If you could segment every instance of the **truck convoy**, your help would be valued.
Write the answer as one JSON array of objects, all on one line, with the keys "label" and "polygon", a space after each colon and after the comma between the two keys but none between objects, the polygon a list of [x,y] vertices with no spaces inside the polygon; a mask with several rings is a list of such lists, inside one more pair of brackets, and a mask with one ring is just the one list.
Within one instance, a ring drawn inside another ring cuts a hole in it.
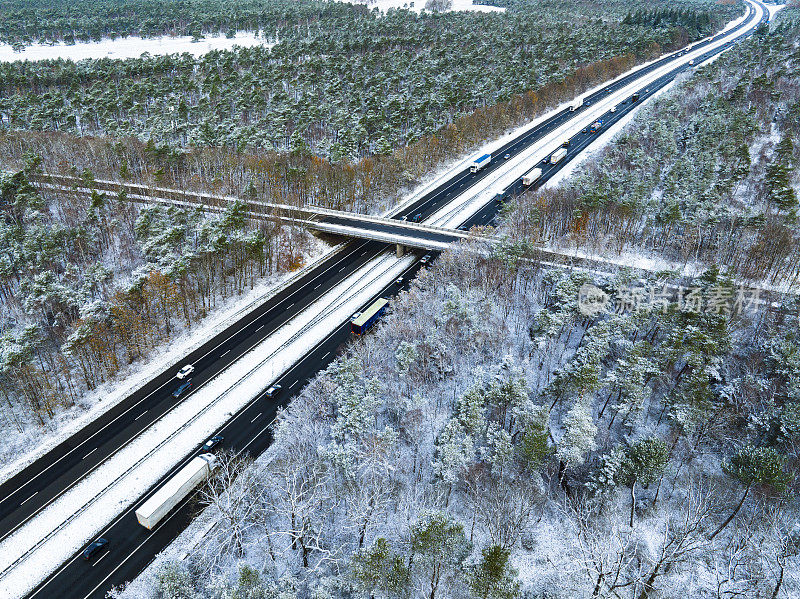
[{"label": "truck convoy", "polygon": [[215,456],[210,453],[205,453],[193,459],[167,482],[141,506],[135,512],[138,522],[147,529],[151,530],[175,507],[187,496],[203,482],[207,480],[217,465]]},{"label": "truck convoy", "polygon": [[532,169],[524,175],[522,179],[523,185],[528,186],[538,180],[542,175],[542,169],[538,167]]},{"label": "truck convoy", "polygon": [[383,315],[389,302],[384,298],[379,298],[372,303],[366,310],[351,320],[351,332],[357,335],[361,335],[374,325],[377,320]]},{"label": "truck convoy", "polygon": [[470,173],[476,173],[490,163],[491,159],[491,154],[484,154],[474,160],[470,166]]},{"label": "truck convoy", "polygon": [[561,161],[567,154],[567,148],[561,147],[552,154],[550,158],[550,163],[554,165]]}]

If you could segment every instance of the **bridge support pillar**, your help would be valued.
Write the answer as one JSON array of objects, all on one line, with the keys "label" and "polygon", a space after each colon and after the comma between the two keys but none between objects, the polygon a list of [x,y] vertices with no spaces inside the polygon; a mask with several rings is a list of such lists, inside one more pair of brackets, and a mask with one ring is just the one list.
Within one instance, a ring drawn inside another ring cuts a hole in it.
[{"label": "bridge support pillar", "polygon": [[396,256],[399,258],[403,256],[405,252],[405,250],[404,246],[400,244],[396,244]]}]

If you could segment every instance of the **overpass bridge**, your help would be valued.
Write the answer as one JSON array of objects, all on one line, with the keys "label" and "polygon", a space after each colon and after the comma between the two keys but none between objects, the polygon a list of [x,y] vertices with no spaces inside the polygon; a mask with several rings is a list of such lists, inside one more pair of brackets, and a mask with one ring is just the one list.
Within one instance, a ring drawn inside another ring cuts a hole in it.
[{"label": "overpass bridge", "polygon": [[[438,252],[445,250],[454,243],[468,239],[478,239],[491,245],[505,243],[505,238],[457,229],[385,217],[361,214],[313,206],[298,207],[283,204],[246,200],[235,197],[100,180],[88,182],[81,178],[61,175],[42,174],[31,178],[32,183],[38,190],[72,194],[82,197],[90,196],[93,191],[123,194],[130,201],[151,205],[158,204],[220,213],[234,202],[242,203],[246,217],[256,220],[297,224],[321,232],[338,236],[375,241],[395,246],[397,256],[401,257],[407,249]],[[652,273],[661,270],[640,265],[633,267],[627,262],[607,257],[593,256],[558,248],[531,247],[526,261],[543,266],[567,268],[599,273],[612,273],[622,269],[629,269],[643,273]],[[752,281],[736,281],[743,288],[759,292],[772,303],[783,294],[799,295],[795,288],[781,290]]]},{"label": "overpass bridge", "polygon": [[396,246],[397,255],[401,257],[407,248],[434,251],[442,251],[453,243],[469,238],[472,234],[465,231],[409,221],[343,211],[314,206],[299,207],[283,204],[256,201],[227,196],[101,180],[87,181],[81,178],[61,175],[43,174],[31,177],[32,184],[41,191],[67,193],[84,197],[91,195],[93,191],[104,193],[124,194],[126,199],[133,202],[148,204],[159,204],[219,213],[235,201],[245,206],[245,215],[252,219],[298,224],[317,231],[333,235],[377,241]]}]

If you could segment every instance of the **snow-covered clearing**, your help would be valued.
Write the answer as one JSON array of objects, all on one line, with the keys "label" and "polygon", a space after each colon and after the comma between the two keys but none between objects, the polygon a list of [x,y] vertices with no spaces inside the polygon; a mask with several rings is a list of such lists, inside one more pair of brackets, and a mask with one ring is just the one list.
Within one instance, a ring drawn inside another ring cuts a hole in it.
[{"label": "snow-covered clearing", "polygon": [[137,58],[146,53],[153,56],[179,53],[188,53],[196,57],[215,50],[228,50],[236,46],[243,47],[261,46],[272,47],[275,43],[269,43],[256,33],[243,31],[230,38],[224,36],[208,37],[197,40],[190,36],[146,38],[134,36],[90,42],[79,42],[70,45],[62,43],[54,44],[33,44],[18,52],[9,45],[0,43],[0,62],[54,60],[59,58],[74,61],[105,58],[120,59]]},{"label": "snow-covered clearing", "polygon": [[[343,0],[355,4],[363,4],[371,8],[378,8],[381,12],[385,12],[392,8],[398,9],[405,8],[419,13],[425,8],[426,0]],[[505,8],[493,6],[472,4],[472,0],[452,0],[452,5],[449,11],[501,12],[505,12]]]},{"label": "snow-covered clearing", "polygon": [[[242,296],[232,297],[218,305],[203,322],[174,337],[169,343],[152,351],[147,362],[136,362],[120,373],[118,379],[106,382],[83,396],[79,404],[61,413],[49,423],[47,430],[38,429],[28,430],[18,435],[7,433],[0,453],[4,458],[5,465],[0,472],[0,481],[8,479],[103,413],[107,411],[165,370],[174,367],[193,351],[262,304],[335,250],[313,237],[315,246],[303,257],[306,267],[294,273],[286,273],[265,278],[261,283]],[[14,456],[23,456],[12,462]]]},{"label": "snow-covered clearing", "polygon": [[788,5],[785,4],[764,4],[769,14],[770,21],[776,13]]},{"label": "snow-covered clearing", "polygon": [[0,597],[22,596],[96,535],[121,512],[128,508],[174,466],[179,456],[186,456],[233,414],[260,395],[265,387],[285,372],[307,352],[323,340],[353,313],[391,283],[413,263],[414,257],[396,258],[385,253],[362,267],[274,333],[255,346],[237,362],[200,388],[174,409],[108,459],[99,467],[0,544]]}]

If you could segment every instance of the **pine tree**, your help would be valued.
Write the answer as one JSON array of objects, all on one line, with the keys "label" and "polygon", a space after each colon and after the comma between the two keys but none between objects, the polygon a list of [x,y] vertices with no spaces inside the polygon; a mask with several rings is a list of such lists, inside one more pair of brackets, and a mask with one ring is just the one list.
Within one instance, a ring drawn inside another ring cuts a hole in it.
[{"label": "pine tree", "polygon": [[745,486],[744,493],[732,512],[710,537],[713,538],[721,532],[733,519],[737,515],[754,484],[770,488],[776,492],[783,492],[791,481],[793,477],[784,470],[785,458],[775,449],[768,447],[757,447],[749,445],[739,450],[729,461],[723,464],[723,470],[730,476]]},{"label": "pine tree", "polygon": [[482,556],[480,562],[471,568],[468,575],[469,586],[475,599],[514,599],[520,595],[521,584],[517,579],[517,571],[509,564],[510,550],[494,545],[482,550]]},{"label": "pine tree", "polygon": [[646,486],[653,483],[661,477],[667,465],[669,458],[669,451],[666,444],[659,438],[649,438],[638,441],[627,449],[618,474],[621,481],[630,487],[631,503],[629,526],[633,527],[635,511],[635,487],[637,483]]}]

